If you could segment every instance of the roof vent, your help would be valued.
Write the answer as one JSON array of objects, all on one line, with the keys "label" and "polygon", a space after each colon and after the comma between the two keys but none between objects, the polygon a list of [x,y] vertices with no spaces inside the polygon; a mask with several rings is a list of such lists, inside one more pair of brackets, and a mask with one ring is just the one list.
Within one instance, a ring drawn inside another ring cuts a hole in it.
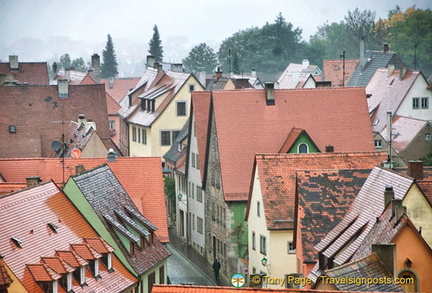
[{"label": "roof vent", "polygon": [[22,247],[23,241],[17,238],[13,237],[11,239],[14,244],[19,248],[24,248]]},{"label": "roof vent", "polygon": [[58,233],[57,228],[58,230],[58,226],[53,223],[49,223],[47,224],[50,229],[56,234]]}]

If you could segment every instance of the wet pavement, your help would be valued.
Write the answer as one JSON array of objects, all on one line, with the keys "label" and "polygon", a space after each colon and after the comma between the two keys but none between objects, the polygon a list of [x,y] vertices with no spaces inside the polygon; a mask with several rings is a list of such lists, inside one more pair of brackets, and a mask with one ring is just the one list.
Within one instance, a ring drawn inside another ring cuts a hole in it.
[{"label": "wet pavement", "polygon": [[222,279],[216,284],[212,267],[205,258],[197,252],[190,246],[186,245],[185,241],[176,235],[172,227],[170,227],[169,230],[170,242],[167,246],[168,250],[173,254],[168,259],[168,276],[170,279],[171,284],[181,284],[208,285],[214,286],[215,285],[222,285],[226,286],[229,285],[227,280]]},{"label": "wet pavement", "polygon": [[172,245],[168,244],[167,248],[172,254],[168,259],[168,276],[170,280],[171,284],[179,284],[198,285],[213,286],[217,284],[208,276],[204,273],[195,265],[188,259],[173,247]]}]

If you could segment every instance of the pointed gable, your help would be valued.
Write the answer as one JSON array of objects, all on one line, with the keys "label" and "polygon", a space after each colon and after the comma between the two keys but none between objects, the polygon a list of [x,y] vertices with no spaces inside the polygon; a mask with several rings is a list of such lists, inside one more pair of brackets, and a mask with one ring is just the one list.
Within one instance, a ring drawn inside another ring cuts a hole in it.
[{"label": "pointed gable", "polygon": [[[292,152],[296,153],[298,151],[295,148],[297,144],[302,137],[306,139],[309,142],[313,149],[319,152],[320,151],[308,134],[304,129],[293,127],[279,151],[279,153],[292,153]],[[314,152],[316,151],[311,151]]]}]

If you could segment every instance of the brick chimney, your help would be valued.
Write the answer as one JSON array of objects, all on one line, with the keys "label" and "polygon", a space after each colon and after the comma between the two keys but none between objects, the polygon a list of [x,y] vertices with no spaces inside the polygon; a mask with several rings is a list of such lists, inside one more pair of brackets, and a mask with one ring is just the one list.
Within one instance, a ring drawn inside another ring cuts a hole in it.
[{"label": "brick chimney", "polygon": [[215,72],[216,81],[217,81],[221,78],[219,77],[222,77],[222,72],[218,66],[217,69]]},{"label": "brick chimney", "polygon": [[40,185],[38,184],[42,181],[39,176],[35,176],[33,177],[27,177],[26,179],[27,187],[30,187]]},{"label": "brick chimney", "polygon": [[60,79],[57,81],[58,87],[58,93],[60,98],[67,98],[68,96],[68,91],[69,81],[66,79]]},{"label": "brick chimney", "polygon": [[95,80],[99,83],[100,81],[101,73],[100,56],[96,53],[92,55],[91,60],[91,65],[94,71],[93,76]]},{"label": "brick chimney", "polygon": [[376,253],[379,258],[380,258],[388,272],[389,272],[394,276],[395,276],[396,268],[396,244],[392,243],[386,243],[384,244],[372,244],[372,252]]},{"label": "brick chimney", "polygon": [[274,87],[274,83],[269,82],[265,84],[265,91],[266,101],[266,105],[271,106],[271,105],[275,105]]},{"label": "brick chimney", "polygon": [[419,160],[412,160],[408,162],[408,175],[416,180],[422,180],[424,179],[423,162]]},{"label": "brick chimney", "polygon": [[10,55],[9,57],[10,69],[13,70],[18,70],[19,68],[18,56],[16,55]]}]

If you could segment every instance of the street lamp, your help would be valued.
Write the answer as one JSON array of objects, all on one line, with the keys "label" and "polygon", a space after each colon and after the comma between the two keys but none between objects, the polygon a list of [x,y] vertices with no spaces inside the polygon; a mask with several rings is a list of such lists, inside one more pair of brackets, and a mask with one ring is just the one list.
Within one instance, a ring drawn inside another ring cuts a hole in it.
[{"label": "street lamp", "polygon": [[269,269],[270,264],[268,264],[268,259],[265,257],[264,256],[261,260],[261,264],[265,267],[266,267],[269,274],[270,274],[270,267]]},{"label": "street lamp", "polygon": [[181,202],[182,200],[183,195],[180,193],[177,195],[178,200]]}]

